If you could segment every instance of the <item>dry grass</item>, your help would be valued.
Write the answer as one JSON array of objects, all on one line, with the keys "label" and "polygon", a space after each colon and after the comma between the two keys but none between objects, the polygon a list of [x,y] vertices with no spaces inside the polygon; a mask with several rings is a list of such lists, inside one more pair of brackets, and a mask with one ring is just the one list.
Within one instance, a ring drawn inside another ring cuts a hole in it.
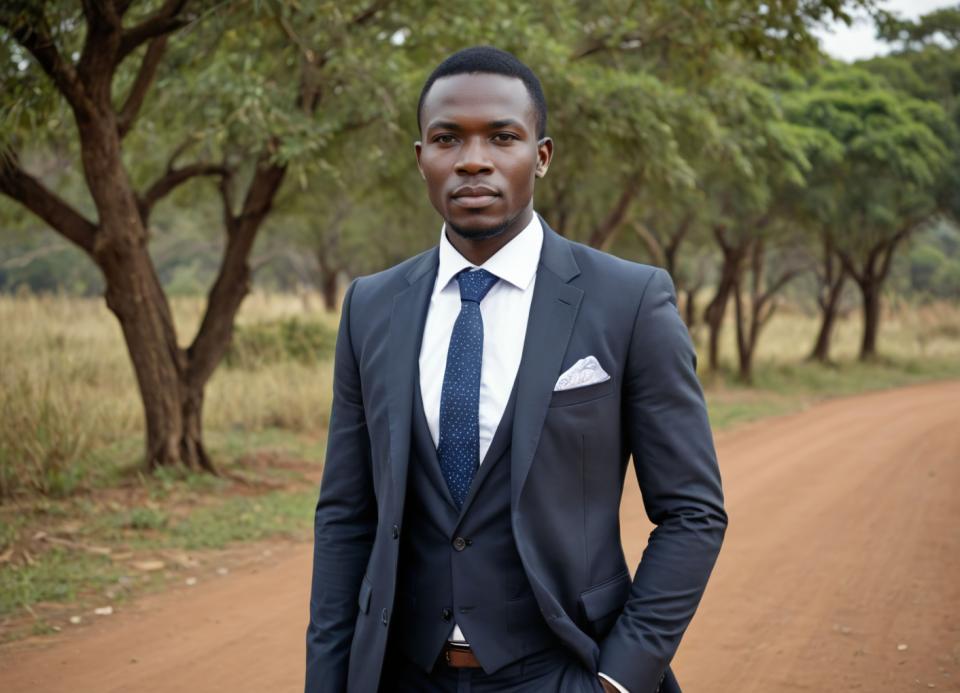
[{"label": "dry grass", "polygon": [[[136,384],[117,322],[100,299],[22,295],[0,297],[0,464],[0,497],[15,487],[51,495],[66,495],[89,480],[89,470],[103,465],[136,468],[140,454],[142,415]],[[837,324],[833,353],[841,367],[830,369],[803,364],[816,330],[817,318],[788,307],[781,310],[762,335],[757,360],[757,388],[747,392],[724,377],[705,377],[714,421],[718,426],[795,406],[796,397],[856,391],[913,380],[952,374],[950,363],[960,364],[960,305],[943,303],[925,306],[895,305],[883,318],[880,344],[885,360],[873,369],[853,364],[859,341],[859,316],[855,314]],[[321,439],[328,421],[331,387],[331,361],[306,362],[291,360],[266,363],[254,370],[220,367],[208,385],[204,426],[213,440],[275,429]],[[237,323],[243,327],[292,317],[335,330],[338,317],[324,313],[316,297],[254,293],[244,303]],[[200,321],[203,307],[202,298],[178,298],[172,303],[181,343],[188,343]],[[733,331],[728,324],[723,335],[723,359],[733,363]]]},{"label": "dry grass", "polygon": [[[134,376],[118,324],[102,300],[60,296],[0,296],[0,418],[0,497],[15,485],[57,495],[67,493],[80,481],[75,463],[106,448],[130,450],[124,443],[142,437],[142,410]],[[212,432],[241,432],[275,428],[322,435],[329,416],[331,362],[311,364],[289,361],[267,364],[255,370],[219,368],[208,385],[205,404],[205,428]],[[322,322],[335,330],[337,318],[321,312],[319,301],[305,302],[296,296],[253,294],[244,302],[237,324],[244,325],[295,316],[302,320]],[[172,304],[181,344],[188,344],[202,316],[202,299],[175,299]]]},{"label": "dry grass", "polygon": [[[883,357],[898,360],[958,358],[960,354],[960,304],[943,302],[924,305],[915,305],[902,301],[888,301],[882,318],[878,345]],[[808,314],[794,307],[787,305],[780,308],[767,327],[761,334],[757,362],[759,366],[801,361],[807,357],[812,347],[819,325],[817,316]],[[831,347],[831,358],[842,363],[855,359],[859,351],[861,335],[861,321],[859,311],[854,311],[836,324]],[[722,356],[733,363],[735,351],[735,336],[732,322],[724,328],[721,350]]]}]

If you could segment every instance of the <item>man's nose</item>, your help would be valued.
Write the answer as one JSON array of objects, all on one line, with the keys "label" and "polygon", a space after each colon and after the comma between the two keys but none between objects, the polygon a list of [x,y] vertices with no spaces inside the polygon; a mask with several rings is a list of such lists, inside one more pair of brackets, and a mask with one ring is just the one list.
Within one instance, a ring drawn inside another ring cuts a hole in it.
[{"label": "man's nose", "polygon": [[488,155],[488,149],[485,142],[480,138],[469,138],[465,142],[460,151],[461,155],[456,165],[456,171],[461,174],[468,175],[473,175],[491,173],[493,170],[493,164]]}]

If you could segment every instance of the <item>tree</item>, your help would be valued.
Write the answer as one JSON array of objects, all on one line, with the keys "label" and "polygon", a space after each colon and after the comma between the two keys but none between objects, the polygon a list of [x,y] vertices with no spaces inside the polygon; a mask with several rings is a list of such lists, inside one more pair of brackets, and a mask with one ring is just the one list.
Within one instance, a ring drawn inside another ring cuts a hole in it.
[{"label": "tree", "polygon": [[[947,143],[954,139],[952,128],[941,107],[894,92],[877,78],[857,68],[835,65],[811,76],[806,92],[791,104],[792,118],[833,138],[843,155],[822,157],[814,174],[819,201],[829,197],[831,202],[823,206],[825,263],[834,262],[834,256],[861,291],[863,323],[860,357],[863,361],[876,356],[882,292],[895,252],[910,235],[932,221],[941,210],[940,198],[952,155]],[[827,302],[822,331],[829,328],[839,290],[839,286]],[[834,281],[842,282],[834,266]]]},{"label": "tree", "polygon": [[[704,153],[699,166],[700,185],[707,203],[710,232],[721,254],[720,266],[713,296],[704,311],[704,321],[709,331],[708,362],[711,369],[719,368],[719,339],[730,298],[735,299],[739,373],[743,379],[749,380],[757,338],[774,311],[773,296],[797,275],[793,268],[781,275],[770,279],[764,269],[767,250],[779,241],[788,228],[783,222],[786,208],[783,198],[794,189],[804,185],[804,175],[808,167],[805,133],[785,120],[773,93],[758,81],[747,76],[736,76],[717,84],[708,94],[722,131],[718,146]],[[749,291],[751,307],[747,309],[745,273],[752,275]]]},{"label": "tree", "polygon": [[[203,388],[229,346],[235,315],[251,284],[249,259],[253,244],[295,155],[319,150],[326,138],[362,123],[364,114],[348,105],[330,109],[319,129],[313,117],[330,88],[354,65],[346,61],[327,67],[352,31],[365,31],[381,7],[344,8],[334,17],[327,16],[325,52],[296,46],[282,6],[270,13],[252,14],[244,9],[179,0],[139,4],[89,0],[78,14],[70,5],[21,1],[6,4],[0,13],[0,44],[12,59],[3,65],[5,82],[15,85],[4,96],[13,112],[35,117],[38,112],[54,112],[61,98],[68,106],[76,128],[76,143],[94,218],[55,193],[23,166],[21,154],[36,131],[11,118],[3,134],[6,151],[0,169],[0,189],[84,251],[105,276],[107,305],[120,322],[143,402],[146,426],[146,463],[149,468],[174,464],[214,471],[202,439]],[[167,299],[148,251],[151,213],[158,203],[188,183],[204,178],[216,180],[226,237],[220,266],[199,330],[187,348],[180,346]],[[148,161],[160,158],[134,135],[144,120],[143,107],[153,95],[156,110],[147,121],[151,128],[166,126],[165,142],[178,141],[169,151],[161,173],[142,185],[126,157],[133,150]],[[292,70],[301,72],[299,82],[278,82],[272,78]],[[188,26],[191,35],[171,53],[172,38]],[[262,71],[250,74],[250,58],[260,51]],[[158,76],[166,79],[167,93],[154,94]],[[190,120],[196,109],[206,110],[202,119]],[[196,150],[198,158],[188,163],[182,161]],[[213,117],[214,127],[197,127]],[[254,29],[252,38],[240,31]]]}]

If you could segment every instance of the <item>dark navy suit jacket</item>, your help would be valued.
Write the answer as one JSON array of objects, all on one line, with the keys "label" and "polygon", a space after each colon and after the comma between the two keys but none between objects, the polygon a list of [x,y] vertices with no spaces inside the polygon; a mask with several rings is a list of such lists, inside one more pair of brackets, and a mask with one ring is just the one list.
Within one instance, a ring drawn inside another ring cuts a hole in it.
[{"label": "dark navy suit jacket", "polygon": [[[543,617],[565,646],[592,672],[603,671],[634,693],[679,690],[668,666],[700,600],[720,548],[727,523],[716,456],[689,334],[677,311],[673,284],[665,270],[626,261],[565,239],[544,225],[544,239],[518,377],[511,446],[511,522],[517,548]],[[410,449],[412,408],[420,341],[439,260],[435,247],[388,270],[353,281],[345,297],[335,355],[332,410],[325,466],[315,517],[315,544],[306,667],[306,693],[375,693],[380,675],[394,599]],[[632,578],[622,551],[618,509],[631,455],[648,517],[656,526]],[[558,376],[580,359],[593,354],[611,378],[605,382],[554,393]],[[591,631],[608,633],[598,642],[576,624],[591,621]]]}]

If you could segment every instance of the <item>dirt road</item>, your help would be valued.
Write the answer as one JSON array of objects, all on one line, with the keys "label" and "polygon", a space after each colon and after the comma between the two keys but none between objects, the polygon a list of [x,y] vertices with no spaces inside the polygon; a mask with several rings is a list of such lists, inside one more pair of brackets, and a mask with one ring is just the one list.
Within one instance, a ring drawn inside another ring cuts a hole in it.
[{"label": "dirt road", "polygon": [[[717,436],[730,520],[726,543],[703,602],[673,664],[686,693],[776,693],[835,690],[894,693],[922,690],[960,690],[960,385],[954,381],[831,401],[800,414],[764,421]],[[93,626],[64,633],[41,644],[20,644],[0,649],[0,689],[6,692],[269,693],[302,690],[303,643],[311,548],[307,544],[274,547],[272,561],[188,588],[150,597]],[[649,529],[633,482],[624,498],[624,534],[631,563],[638,560]]]}]

